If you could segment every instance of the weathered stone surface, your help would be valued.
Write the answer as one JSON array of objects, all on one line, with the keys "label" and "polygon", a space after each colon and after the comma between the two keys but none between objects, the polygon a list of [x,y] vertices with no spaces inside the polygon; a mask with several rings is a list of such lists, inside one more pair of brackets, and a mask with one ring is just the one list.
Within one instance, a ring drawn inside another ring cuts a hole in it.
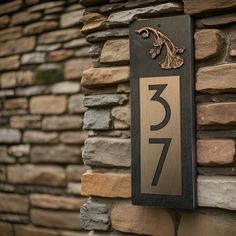
[{"label": "weathered stone surface", "polygon": [[147,7],[143,8],[139,8],[130,10],[123,11],[111,14],[108,18],[106,22],[114,24],[118,24],[122,23],[127,24],[132,21],[136,18],[140,17],[153,15],[156,16],[167,13],[176,12],[181,12],[183,9],[182,5],[180,3],[174,2],[168,2],[170,3],[165,3],[155,6]]},{"label": "weathered stone surface", "polygon": [[236,56],[236,30],[234,30],[230,35],[230,56]]},{"label": "weathered stone surface", "polygon": [[123,2],[116,2],[118,3],[114,2],[116,3],[110,3],[103,5],[99,8],[99,11],[102,13],[109,13],[114,11],[118,11],[119,10],[124,9],[125,3]]},{"label": "weathered stone surface", "polygon": [[83,94],[77,94],[79,95],[74,95],[69,98],[69,103],[68,107],[69,109],[69,113],[73,113],[71,114],[78,113],[83,113],[88,109],[86,108],[85,108],[83,104],[84,96]]},{"label": "weathered stone surface", "polygon": [[28,70],[22,71],[24,70],[20,71],[17,73],[16,74],[17,85],[21,86],[25,86],[32,85],[35,81],[35,76],[33,72]]},{"label": "weathered stone surface", "polygon": [[82,121],[83,123],[82,117],[74,115],[70,115],[72,116],[59,116],[61,117],[55,116],[45,117],[43,120],[42,124],[42,128],[45,130],[58,130],[77,129],[81,129],[82,127]]},{"label": "weathered stone surface", "polygon": [[3,213],[5,214],[0,214],[0,219],[1,221],[5,221],[17,223],[28,224],[30,223],[29,217],[27,215],[11,214]]},{"label": "weathered stone surface", "polygon": [[62,96],[57,96],[52,95],[48,96],[38,96],[31,98],[30,103],[30,109],[31,113],[36,114],[60,114],[65,112],[66,108],[66,102],[67,104],[66,96],[60,95]]},{"label": "weathered stone surface", "polygon": [[19,68],[20,64],[19,55],[15,55],[17,56],[12,56],[1,58],[0,59],[0,71],[4,71],[8,70],[15,69]]},{"label": "weathered stone surface", "polygon": [[24,110],[28,108],[28,100],[25,98],[15,98],[13,99],[9,99],[4,101],[3,106],[4,104],[4,109],[7,110],[13,110],[22,109]]},{"label": "weathered stone surface", "polygon": [[9,147],[8,152],[11,156],[12,155],[16,157],[20,157],[27,156],[30,154],[30,145],[26,144],[22,144],[18,145],[13,145]]},{"label": "weathered stone surface", "polygon": [[47,60],[50,62],[56,62],[63,61],[70,58],[74,56],[74,51],[70,50],[59,50],[57,51],[53,51],[48,53]]},{"label": "weathered stone surface", "polygon": [[82,86],[90,88],[101,86],[110,85],[128,81],[129,79],[130,72],[129,71],[129,67],[125,66],[121,67],[117,67],[103,68],[91,68],[83,72],[81,83]]},{"label": "weathered stone surface", "polygon": [[24,64],[40,64],[45,62],[46,60],[46,54],[43,52],[31,52],[33,53],[24,54],[21,59],[21,63]]},{"label": "weathered stone surface", "polygon": [[61,167],[53,166],[37,165],[37,166],[29,164],[25,164],[27,165],[20,165],[8,166],[7,169],[8,179],[9,183],[18,184],[32,184],[50,186],[63,186],[65,185],[66,177],[64,169]]},{"label": "weathered stone surface", "polygon": [[15,1],[3,4],[1,4],[0,9],[0,15],[14,12],[18,10],[19,10],[23,3],[23,1],[21,0],[17,0]]},{"label": "weathered stone surface", "polygon": [[65,13],[61,16],[60,23],[61,27],[68,27],[73,26],[77,24],[81,23],[81,19],[84,13],[84,10],[82,9],[80,10],[73,11],[71,12]]},{"label": "weathered stone surface", "polygon": [[210,0],[206,1],[202,0],[183,0],[184,4],[184,10],[186,14],[190,14],[190,15],[194,14],[206,13],[212,11],[218,11],[226,9],[235,9],[236,5],[236,2],[233,0],[228,0],[226,1],[222,0],[218,0],[217,2],[214,0]]},{"label": "weathered stone surface", "polygon": [[46,132],[30,130],[26,130],[24,133],[23,137],[23,141],[27,143],[45,143],[43,144],[52,143],[58,143],[59,140],[58,135],[56,132]]},{"label": "weathered stone surface", "polygon": [[76,38],[80,36],[81,35],[80,30],[75,28],[70,28],[72,29],[67,29],[55,31],[47,33],[42,34],[39,38],[39,43],[44,44],[54,43],[58,43],[68,41]]},{"label": "weathered stone surface", "polygon": [[85,58],[90,56],[89,51],[89,47],[83,47],[75,51],[75,56],[78,57],[85,57]]},{"label": "weathered stone surface", "polygon": [[198,206],[207,207],[215,207],[227,209],[232,210],[236,210],[236,195],[234,194],[236,189],[236,182],[235,177],[231,176],[198,176]]},{"label": "weathered stone surface", "polygon": [[212,139],[210,140],[198,140],[197,143],[197,160],[198,164],[203,165],[223,165],[233,163],[234,159],[235,151],[235,145],[233,140],[228,140]]},{"label": "weathered stone surface", "polygon": [[81,31],[83,34],[87,34],[92,32],[102,30],[106,28],[106,17],[98,13],[88,13],[82,17],[83,25],[83,29],[82,27]]},{"label": "weathered stone surface", "polygon": [[[131,178],[129,174],[103,173],[105,174],[99,173],[92,173],[88,171],[82,176],[82,181],[81,194],[87,196],[96,196],[113,198],[117,197],[126,198],[130,198],[131,196]],[[103,184],[106,183],[105,185]]]},{"label": "weathered stone surface", "polygon": [[57,28],[58,24],[56,21],[40,21],[42,22],[38,22],[30,24],[25,27],[23,32],[25,33],[23,34],[29,35],[38,34],[46,31],[53,30]]},{"label": "weathered stone surface", "polygon": [[0,96],[1,98],[8,97],[13,97],[14,95],[14,90],[9,89],[7,90],[0,90]]},{"label": "weathered stone surface", "polygon": [[0,222],[0,228],[1,236],[13,236],[13,230],[11,224],[4,222]]},{"label": "weathered stone surface", "polygon": [[87,199],[86,198],[82,198],[68,197],[52,195],[44,194],[32,194],[31,193],[30,198],[31,205],[36,207],[43,208],[51,209],[64,210],[79,210],[84,203],[85,203]]},{"label": "weathered stone surface", "polygon": [[1,128],[0,131],[0,143],[16,143],[20,142],[21,138],[21,132],[18,130],[17,129],[13,129]]},{"label": "weathered stone surface", "polygon": [[96,95],[88,96],[85,97],[83,102],[84,106],[89,107],[109,106],[120,105],[124,104],[124,102],[128,100],[128,96],[124,94],[104,94],[100,95]]},{"label": "weathered stone surface", "polygon": [[7,147],[5,146],[0,146],[0,163],[10,163],[8,164],[13,163],[15,162],[15,158],[14,158],[10,156],[9,155],[7,151]]},{"label": "weathered stone surface", "polygon": [[111,123],[110,110],[106,109],[90,109],[84,113],[84,129],[88,129],[103,130],[110,129],[111,127]]},{"label": "weathered stone surface", "polygon": [[216,57],[217,56],[221,53],[223,47],[224,41],[224,35],[222,31],[215,29],[205,29],[207,30],[202,30],[198,31],[194,34],[195,44],[195,59],[198,60],[205,60]]},{"label": "weathered stone surface", "polygon": [[86,46],[88,46],[89,45],[87,41],[83,38],[78,38],[80,39],[75,39],[68,42],[64,44],[64,48],[80,48]]},{"label": "weathered stone surface", "polygon": [[31,22],[38,20],[41,16],[41,13],[31,13],[27,11],[23,12],[22,12],[14,14],[11,19],[11,25],[17,25],[26,23]]},{"label": "weathered stone surface", "polygon": [[39,4],[33,6],[28,9],[31,12],[39,11],[52,8],[64,5],[64,1],[54,1],[50,2],[46,2]]},{"label": "weathered stone surface", "polygon": [[234,75],[236,72],[236,64],[234,63],[229,63],[227,64],[219,65],[200,68],[197,72],[197,75],[196,90],[202,92],[214,93],[221,92],[231,92],[236,91],[236,81]]},{"label": "weathered stone surface", "polygon": [[60,141],[67,144],[83,144],[85,140],[88,136],[87,132],[85,131],[79,131],[81,132],[74,131],[76,132],[70,131],[65,131],[67,132],[62,132],[60,135]]},{"label": "weathered stone surface", "polygon": [[129,129],[131,124],[131,115],[130,106],[129,104],[125,106],[119,106],[112,108],[111,113],[113,120],[113,124],[115,129]]},{"label": "weathered stone surface", "polygon": [[79,147],[73,146],[66,146],[62,144],[58,144],[60,145],[52,146],[34,146],[32,147],[31,156],[31,161],[34,163],[81,163],[81,150]]},{"label": "weathered stone surface", "polygon": [[5,15],[4,16],[0,16],[0,28],[4,28],[5,27],[9,24],[10,20],[9,16]]},{"label": "weathered stone surface", "polygon": [[81,194],[81,184],[76,182],[69,182],[67,185],[67,193],[80,196]]},{"label": "weathered stone surface", "polygon": [[62,228],[75,230],[79,230],[80,228],[80,214],[79,212],[75,212],[57,211],[41,210],[37,209],[32,209],[30,213],[33,224],[38,225],[49,227],[58,228]]},{"label": "weathered stone surface", "polygon": [[101,230],[105,231],[109,229],[110,225],[110,218],[109,209],[107,205],[102,203],[89,201],[83,205],[81,209],[81,228],[85,229],[86,230]]},{"label": "weathered stone surface", "polygon": [[80,84],[77,82],[59,82],[61,83],[57,83],[52,86],[51,91],[54,94],[71,94],[79,92],[80,88]]},{"label": "weathered stone surface", "polygon": [[14,194],[4,193],[0,193],[0,211],[2,212],[15,213],[22,214],[26,214],[28,213],[29,205],[28,197],[26,196]]},{"label": "weathered stone surface", "polygon": [[56,50],[60,48],[61,48],[61,44],[59,43],[57,44],[43,45],[39,45],[36,47],[36,51],[44,51],[48,52]]},{"label": "weathered stone surface", "polygon": [[86,165],[93,166],[99,166],[120,167],[130,167],[131,158],[130,141],[129,139],[125,139],[105,138],[88,138],[85,142],[85,146],[83,152],[83,160]]},{"label": "weathered stone surface", "polygon": [[15,235],[18,236],[58,236],[58,232],[54,231],[56,230],[51,230],[49,229],[36,227],[29,225],[20,225],[16,224],[14,225],[15,231]]},{"label": "weathered stone surface", "polygon": [[[1,166],[0,164],[0,182],[5,182],[6,180],[6,170],[5,166]],[[1,225],[0,228],[1,230]]]},{"label": "weathered stone surface", "polygon": [[[11,27],[13,28],[8,28],[0,31],[0,42],[3,42],[4,41],[16,39],[22,36],[22,27]],[[1,22],[1,18],[0,20]]]},{"label": "weathered stone surface", "polygon": [[111,215],[111,219],[113,228],[119,231],[129,233],[144,234],[157,236],[160,235],[171,236],[175,235],[174,225],[172,221],[171,215],[164,209],[148,207],[138,206],[131,205],[130,203],[119,203],[114,205]]},{"label": "weathered stone surface", "polygon": [[67,179],[70,181],[81,181],[81,178],[84,173],[89,169],[89,167],[82,165],[69,165],[69,167],[68,165],[66,169]]},{"label": "weathered stone surface", "polygon": [[30,128],[41,128],[41,116],[33,115],[28,115],[24,116],[11,116],[10,121],[10,126],[13,128],[21,129]]},{"label": "weathered stone surface", "polygon": [[82,58],[84,59],[80,58],[81,59],[74,59],[70,60],[65,63],[64,71],[64,75],[65,79],[71,80],[76,79],[80,79],[82,76],[83,71],[86,70],[92,66],[92,62],[91,59],[87,58],[88,59]]},{"label": "weathered stone surface", "polygon": [[199,105],[197,107],[197,120],[199,125],[215,125],[213,124],[220,125],[226,125],[235,124],[236,122],[236,118],[235,120],[236,114],[236,103],[234,102],[224,102],[222,103],[214,103]]},{"label": "weathered stone surface", "polygon": [[236,13],[231,13],[233,14],[228,14],[220,15],[204,18],[200,20],[201,24],[205,25],[206,26],[212,26],[228,24],[236,22]]},{"label": "weathered stone surface", "polygon": [[14,72],[6,72],[8,73],[3,73],[0,78],[1,89],[2,88],[12,88],[16,87],[16,73]]},{"label": "weathered stone surface", "polygon": [[127,39],[117,39],[115,40],[108,40],[104,45],[101,54],[100,61],[103,63],[113,63],[124,62],[128,62],[130,57],[129,54],[129,40]]},{"label": "weathered stone surface", "polygon": [[213,235],[222,236],[227,235],[232,236],[236,234],[235,220],[236,220],[235,214],[230,212],[222,211],[211,210],[207,209],[208,210],[203,210],[191,212],[186,212],[182,213],[180,224],[178,231],[178,235],[181,236],[186,236],[190,235],[193,236],[197,236],[201,235],[204,236]]},{"label": "weathered stone surface", "polygon": [[38,86],[33,86],[25,88],[17,88],[16,91],[16,95],[19,96],[26,96],[26,97],[38,95],[47,94],[50,92],[50,87],[43,85],[36,85]]}]

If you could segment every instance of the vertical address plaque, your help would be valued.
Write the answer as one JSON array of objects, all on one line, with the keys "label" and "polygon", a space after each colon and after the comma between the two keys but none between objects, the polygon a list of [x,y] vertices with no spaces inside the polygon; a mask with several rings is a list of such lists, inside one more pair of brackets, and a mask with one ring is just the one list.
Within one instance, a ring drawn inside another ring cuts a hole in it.
[{"label": "vertical address plaque", "polygon": [[192,22],[190,16],[177,16],[137,20],[130,25],[131,82],[132,116],[132,196],[133,204],[142,205],[153,205],[172,208],[193,209],[196,207],[196,191],[195,158],[194,85],[193,62],[193,53]]}]

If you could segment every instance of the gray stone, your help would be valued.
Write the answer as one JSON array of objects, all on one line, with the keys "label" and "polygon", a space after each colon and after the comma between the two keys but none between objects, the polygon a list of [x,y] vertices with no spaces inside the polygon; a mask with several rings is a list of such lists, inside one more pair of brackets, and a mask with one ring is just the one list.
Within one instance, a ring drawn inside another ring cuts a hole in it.
[{"label": "gray stone", "polygon": [[36,47],[36,51],[46,51],[47,52],[56,50],[60,48],[61,48],[61,44],[52,44],[48,45],[39,45]]},{"label": "gray stone", "polygon": [[81,48],[75,51],[75,56],[78,57],[89,57],[90,56],[89,53],[89,47],[84,47],[82,48]]},{"label": "gray stone", "polygon": [[110,221],[109,210],[107,205],[102,203],[88,201],[88,202],[83,205],[80,211],[81,213],[81,228],[85,229],[86,230],[100,230],[105,231],[109,229],[110,225]]},{"label": "gray stone", "polygon": [[14,95],[14,90],[13,90],[7,89],[9,90],[1,90],[0,93],[0,97],[13,97]]},{"label": "gray stone", "polygon": [[0,146],[0,163],[10,163],[8,164],[13,163],[15,163],[15,158],[10,156],[7,151],[7,147],[5,146]]},{"label": "gray stone", "polygon": [[90,57],[95,58],[100,56],[103,46],[102,44],[94,44],[90,47],[89,52]]},{"label": "gray stone", "polygon": [[51,92],[54,94],[71,94],[79,92],[80,88],[80,84],[77,82],[62,82],[54,84],[51,88]]},{"label": "gray stone", "polygon": [[77,94],[79,95],[74,95],[69,98],[69,113],[73,114],[76,113],[83,113],[88,109],[86,108],[85,108],[83,104],[84,96],[83,94]]},{"label": "gray stone", "polygon": [[106,109],[90,109],[84,113],[84,128],[87,129],[103,130],[110,129],[111,125],[111,123],[110,110]]},{"label": "gray stone", "polygon": [[99,9],[101,13],[108,13],[113,11],[117,11],[121,9],[124,9],[125,3],[121,2],[117,2],[119,3],[114,3],[106,4],[100,7],[100,9]]},{"label": "gray stone", "polygon": [[224,176],[198,176],[198,206],[207,207],[215,207],[227,209],[232,210],[236,210],[236,193],[235,195],[236,187],[236,181],[235,177],[229,176],[228,177]]},{"label": "gray stone", "polygon": [[26,144],[22,144],[18,145],[14,145],[9,147],[8,152],[11,156],[12,155],[16,157],[19,157],[28,156],[30,152],[30,145]]},{"label": "gray stone", "polygon": [[30,130],[26,130],[28,131],[25,131],[23,137],[23,141],[27,143],[45,143],[43,144],[52,143],[58,143],[59,140],[58,135],[56,132],[46,132]]},{"label": "gray stone", "polygon": [[0,143],[16,143],[20,142],[21,138],[21,133],[20,131],[16,129],[11,129],[4,128],[0,129]]},{"label": "gray stone", "polygon": [[83,47],[89,45],[87,41],[83,38],[78,38],[80,39],[75,39],[64,44],[64,48],[74,48]]},{"label": "gray stone", "polygon": [[88,138],[85,142],[85,146],[83,152],[83,160],[86,165],[96,166],[115,167],[130,167],[131,161],[130,139],[103,138]]},{"label": "gray stone", "polygon": [[200,20],[200,23],[205,26],[212,26],[228,24],[236,22],[236,13],[231,13],[233,14],[228,14],[220,15],[204,18]]},{"label": "gray stone", "polygon": [[52,146],[36,146],[32,147],[31,155],[31,159],[33,163],[81,163],[81,150],[79,147],[73,146],[68,146],[61,144],[60,145]]},{"label": "gray stone", "polygon": [[46,59],[46,54],[42,52],[34,52],[32,53],[24,54],[21,59],[21,63],[24,64],[37,64],[44,63]]},{"label": "gray stone", "polygon": [[75,182],[69,182],[67,185],[67,193],[80,196],[81,194],[81,183]]},{"label": "gray stone", "polygon": [[109,23],[115,24],[119,24],[124,23],[122,24],[127,24],[135,19],[139,17],[154,15],[157,16],[161,14],[169,13],[174,12],[179,12],[183,11],[183,9],[182,5],[176,2],[172,2],[174,3],[166,3],[155,6],[148,7],[142,8],[133,9],[111,14],[108,18],[107,21]]},{"label": "gray stone", "polygon": [[213,176],[236,176],[236,168],[234,167],[198,167],[197,169],[197,173],[200,175]]},{"label": "gray stone", "polygon": [[122,105],[123,105],[125,101],[129,100],[128,99],[128,96],[124,94],[103,94],[101,95],[86,96],[83,101],[84,105],[84,106],[89,107],[105,106]]},{"label": "gray stone", "polygon": [[37,85],[39,86],[35,86],[23,88],[17,88],[16,91],[16,95],[19,96],[25,96],[27,97],[37,95],[44,94],[48,94],[50,92],[50,88],[49,86],[41,85]]},{"label": "gray stone", "polygon": [[126,3],[125,4],[125,8],[128,9],[138,8],[139,7],[152,4],[152,5],[156,5],[164,2],[168,2],[168,0],[144,0],[146,1],[140,0],[130,0]]}]

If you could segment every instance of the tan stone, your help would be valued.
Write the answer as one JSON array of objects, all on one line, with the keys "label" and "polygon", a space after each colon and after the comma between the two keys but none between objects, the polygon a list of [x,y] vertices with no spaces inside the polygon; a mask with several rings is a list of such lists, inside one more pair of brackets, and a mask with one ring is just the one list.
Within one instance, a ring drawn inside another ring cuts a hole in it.
[{"label": "tan stone", "polygon": [[8,28],[0,31],[0,42],[3,42],[4,41],[16,39],[22,36],[22,27],[11,27],[13,28]]},{"label": "tan stone", "polygon": [[236,56],[236,31],[235,29],[232,33],[231,31],[230,38],[230,56]]},{"label": "tan stone", "polygon": [[64,5],[64,1],[50,1],[52,2],[45,1],[47,2],[43,2],[39,4],[33,6],[28,9],[28,11],[32,12],[44,10],[48,9],[53,8]]},{"label": "tan stone", "polygon": [[233,140],[227,140],[214,139],[210,140],[198,140],[197,143],[197,161],[199,165],[221,165],[230,164],[234,162],[235,149],[235,145]]},{"label": "tan stone", "polygon": [[59,236],[59,233],[57,231],[49,229],[36,227],[29,225],[21,225],[15,224],[14,226],[15,232],[15,236]]},{"label": "tan stone", "polygon": [[14,158],[8,154],[7,149],[7,147],[5,146],[0,146],[0,163],[9,163],[7,164],[13,163],[15,162],[15,158]]},{"label": "tan stone", "polygon": [[67,103],[66,96],[58,96],[51,95],[47,96],[38,96],[31,98],[30,103],[30,109],[31,113],[36,114],[60,114],[65,112]]},{"label": "tan stone", "polygon": [[164,209],[156,208],[153,207],[137,206],[124,202],[126,203],[121,203],[115,204],[111,214],[112,227],[117,230],[127,233],[131,233],[148,235],[159,236],[161,235],[166,236],[174,236],[175,234],[174,226],[171,215]]},{"label": "tan stone", "polygon": [[206,60],[217,56],[221,53],[223,46],[224,40],[224,36],[223,32],[217,29],[205,29],[207,30],[202,30],[198,31],[194,34],[195,44],[195,59],[198,60]]},{"label": "tan stone", "polygon": [[127,198],[131,197],[131,178],[129,174],[103,173],[105,174],[99,173],[92,173],[89,171],[82,176],[82,183],[81,194],[87,196],[96,196],[114,198],[116,197]]},{"label": "tan stone", "polygon": [[13,145],[8,148],[8,152],[9,154],[14,156],[17,157],[21,157],[28,156],[30,153],[30,145],[26,144],[21,144],[17,145]]},{"label": "tan stone", "polygon": [[81,213],[77,212],[55,211],[32,209],[30,213],[33,224],[38,225],[49,227],[58,228],[70,229],[75,230],[79,230],[80,228],[80,214]]},{"label": "tan stone", "polygon": [[11,224],[4,222],[0,222],[0,228],[1,236],[13,236],[13,230]]},{"label": "tan stone", "polygon": [[83,71],[91,67],[92,67],[92,63],[91,59],[87,58],[82,58],[80,59],[74,59],[70,60],[65,63],[64,71],[64,75],[65,79],[71,80],[76,79],[80,79],[82,76]]},{"label": "tan stone", "polygon": [[0,193],[0,211],[3,212],[13,213],[26,214],[28,213],[29,205],[28,197],[23,195],[12,194],[6,193]]},{"label": "tan stone", "polygon": [[10,214],[4,213],[6,214],[0,214],[0,220],[2,221],[6,221],[10,222],[19,223],[25,224],[30,222],[28,215],[16,214]]},{"label": "tan stone", "polygon": [[107,18],[104,16],[98,13],[87,13],[89,14],[85,14],[82,18],[83,23],[83,27],[82,27],[81,31],[83,34],[87,34],[95,31],[102,30],[106,28],[106,22]]},{"label": "tan stone", "polygon": [[129,67],[125,66],[121,67],[117,67],[101,68],[92,68],[87,70],[83,72],[81,83],[82,86],[90,88],[101,86],[110,85],[124,82],[129,81],[129,77],[130,73],[129,71]]},{"label": "tan stone", "polygon": [[59,51],[55,51],[49,52],[47,57],[48,61],[52,62],[56,62],[65,60],[69,58],[73,57],[74,53],[74,51],[70,50],[57,50]]},{"label": "tan stone", "polygon": [[55,31],[47,33],[42,34],[39,38],[39,43],[44,44],[55,43],[68,41],[76,38],[80,36],[81,34],[80,30],[76,28],[70,28],[72,29],[67,29]]},{"label": "tan stone", "polygon": [[25,86],[32,85],[35,81],[35,76],[33,72],[33,71],[26,70],[24,71],[20,71],[16,74],[17,78],[16,76],[17,81],[17,85],[21,86]]},{"label": "tan stone", "polygon": [[125,106],[117,106],[113,108],[112,109],[111,114],[114,120],[113,119],[114,124],[114,128],[117,129],[129,129],[131,124],[131,115],[130,106],[129,104]]},{"label": "tan stone", "polygon": [[41,21],[43,22],[38,22],[30,24],[25,27],[23,32],[25,33],[23,34],[30,35],[37,34],[41,33],[45,31],[53,30],[57,28],[58,24],[56,21],[43,21],[45,22]]},{"label": "tan stone", "polygon": [[68,146],[61,144],[60,145],[50,146],[36,146],[32,147],[31,156],[31,161],[35,163],[81,163],[82,161],[81,154],[81,150],[79,147],[75,146]]},{"label": "tan stone", "polygon": [[82,231],[78,232],[70,231],[61,231],[60,234],[60,236],[88,236],[88,234],[85,230],[84,232]]},{"label": "tan stone", "polygon": [[217,11],[227,9],[235,9],[236,5],[236,4],[235,0],[226,0],[228,1],[222,0],[216,0],[218,1],[212,0],[206,0],[208,1],[202,0],[183,0],[184,4],[184,10],[186,14],[191,14],[189,15],[196,14],[205,13],[211,11]]},{"label": "tan stone", "polygon": [[83,16],[84,12],[84,10],[82,9],[80,10],[73,11],[71,12],[65,13],[61,16],[60,23],[61,27],[69,27],[77,24],[81,22],[81,17]]},{"label": "tan stone", "polygon": [[214,93],[223,92],[232,92],[236,91],[236,83],[235,76],[234,76],[236,72],[236,63],[231,63],[227,64],[219,65],[200,68],[197,72],[197,75],[196,90],[202,92]]},{"label": "tan stone", "polygon": [[3,73],[0,78],[1,89],[2,88],[10,88],[14,87],[12,88],[16,87],[16,73],[14,72],[6,72],[8,73]]},{"label": "tan stone", "polygon": [[11,25],[17,25],[26,23],[34,21],[40,18],[41,17],[41,13],[31,13],[27,11],[23,12],[22,10],[22,12],[14,14],[11,19]]},{"label": "tan stone", "polygon": [[129,40],[127,39],[116,39],[114,40],[108,40],[104,45],[101,54],[100,61],[103,63],[113,63],[124,62],[128,62],[130,58],[129,53]]},{"label": "tan stone", "polygon": [[11,69],[15,69],[19,68],[20,64],[19,56],[17,54],[16,56],[12,56],[8,57],[0,58],[0,71],[10,70]]},{"label": "tan stone", "polygon": [[66,169],[67,179],[70,181],[81,181],[81,178],[84,173],[88,170],[89,170],[89,167],[88,166],[80,165],[69,165],[69,167],[68,165]]},{"label": "tan stone", "polygon": [[56,132],[46,132],[30,130],[26,130],[24,133],[23,137],[23,141],[26,143],[45,143],[43,144],[52,143],[58,143],[59,140],[58,135]]},{"label": "tan stone", "polygon": [[234,213],[222,211],[211,210],[207,209],[209,210],[204,210],[189,212],[183,212],[181,217],[180,224],[178,230],[178,236],[200,236],[198,235],[204,236],[208,236],[212,235],[219,236],[232,236],[236,235],[236,228],[235,224],[236,218]]},{"label": "tan stone", "polygon": [[24,116],[11,116],[10,119],[10,126],[13,128],[23,129],[28,128],[41,128],[41,116],[35,115],[28,115]]},{"label": "tan stone", "polygon": [[0,5],[0,14],[5,14],[13,12],[19,10],[20,7],[22,6],[23,2],[22,0],[18,0],[14,1],[3,4]]},{"label": "tan stone", "polygon": [[14,99],[9,99],[4,101],[4,109],[7,110],[13,110],[22,109],[24,110],[28,108],[28,100],[25,98],[16,98]]},{"label": "tan stone", "polygon": [[61,167],[53,166],[37,165],[37,166],[29,164],[25,164],[27,165],[20,165],[8,166],[7,169],[8,179],[9,183],[18,184],[32,184],[50,186],[64,186],[65,184],[66,178],[64,169]]},{"label": "tan stone", "polygon": [[197,108],[197,120],[199,125],[225,125],[236,124],[236,103],[234,102],[224,102],[220,103],[214,103],[198,105]]},{"label": "tan stone", "polygon": [[6,180],[6,170],[5,166],[1,166],[0,164],[0,182],[5,182]]},{"label": "tan stone", "polygon": [[22,53],[27,52],[29,52],[33,50],[35,46],[35,38],[33,37],[23,37],[23,38],[11,40],[4,42],[0,43],[0,56],[6,56],[14,54]]},{"label": "tan stone", "polygon": [[81,194],[81,183],[73,182],[69,182],[67,185],[67,193],[80,196]]},{"label": "tan stone", "polygon": [[60,141],[67,144],[73,144],[77,143],[80,144],[84,144],[85,139],[88,137],[88,133],[85,131],[79,131],[81,132],[74,131],[76,132],[70,131],[65,131],[67,132],[62,132],[60,135]]},{"label": "tan stone", "polygon": [[4,28],[5,26],[9,24],[10,20],[9,16],[5,15],[4,16],[0,16],[0,28]]}]

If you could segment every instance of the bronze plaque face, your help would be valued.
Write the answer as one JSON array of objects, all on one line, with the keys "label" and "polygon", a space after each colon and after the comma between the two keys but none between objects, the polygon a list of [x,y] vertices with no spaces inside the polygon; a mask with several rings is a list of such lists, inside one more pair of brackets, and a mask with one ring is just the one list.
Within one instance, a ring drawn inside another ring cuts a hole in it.
[{"label": "bronze plaque face", "polygon": [[[140,148],[141,170],[141,193],[146,193],[172,195],[182,195],[181,155],[181,143],[180,120],[180,76],[163,76],[161,77],[152,77],[140,78],[140,120],[141,144]],[[159,180],[154,180],[155,173]],[[161,156],[164,161],[161,165]],[[163,125],[158,127],[158,123]],[[164,148],[167,152],[163,153]],[[165,114],[169,112],[171,114]],[[153,126],[153,130],[150,128]]]}]

